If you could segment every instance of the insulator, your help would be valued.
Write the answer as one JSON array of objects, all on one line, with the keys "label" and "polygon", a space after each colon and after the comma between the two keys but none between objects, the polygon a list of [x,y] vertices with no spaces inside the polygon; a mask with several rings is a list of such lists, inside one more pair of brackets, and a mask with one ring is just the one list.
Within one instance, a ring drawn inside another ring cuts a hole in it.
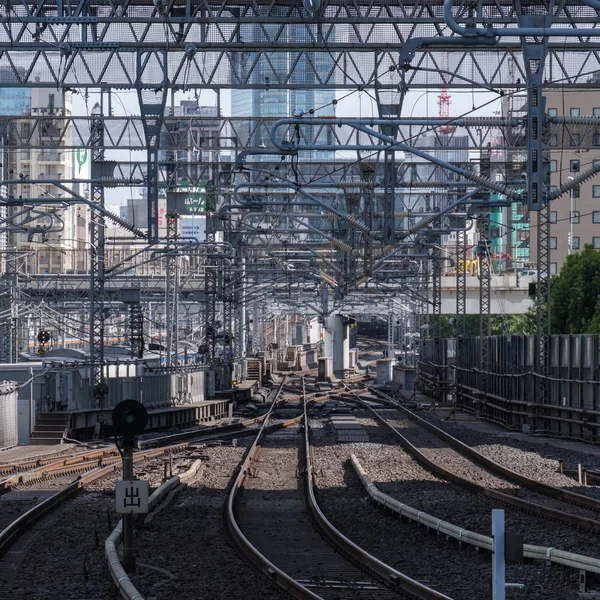
[{"label": "insulator", "polygon": [[340,182],[338,186],[342,189],[350,189],[354,188],[363,189],[368,189],[373,188],[373,183],[364,181],[355,181],[353,182]]},{"label": "insulator", "polygon": [[[461,119],[457,119],[456,121],[460,126],[469,127],[517,127],[526,119],[524,119],[493,117],[466,117]],[[452,120],[449,124],[453,124]]]},{"label": "insulator", "polygon": [[501,182],[493,181],[487,178],[476,173],[471,172],[468,174],[468,178],[475,182],[480,184],[492,190],[505,195],[507,198],[514,199],[516,198],[515,193],[511,190],[507,188],[506,184]]},{"label": "insulator", "polygon": [[352,217],[348,216],[344,216],[344,220],[352,225],[357,229],[363,232],[364,233],[370,233],[370,229]]},{"label": "insulator", "polygon": [[332,245],[341,251],[349,253],[353,252],[352,251],[352,247],[351,247],[340,240],[336,238],[330,237],[328,239]]},{"label": "insulator", "polygon": [[552,200],[573,189],[577,186],[591,178],[599,172],[600,172],[600,161],[594,161],[591,167],[571,180],[561,185],[555,190],[549,193],[548,197]]},{"label": "insulator", "polygon": [[549,118],[549,122],[557,124],[580,125],[600,125],[600,117],[590,116],[565,116],[563,117],[553,117]]}]

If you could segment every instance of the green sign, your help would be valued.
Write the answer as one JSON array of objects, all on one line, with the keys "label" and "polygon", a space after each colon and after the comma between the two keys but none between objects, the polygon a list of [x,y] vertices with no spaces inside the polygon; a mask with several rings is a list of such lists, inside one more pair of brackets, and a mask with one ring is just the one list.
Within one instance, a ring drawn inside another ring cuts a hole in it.
[{"label": "green sign", "polygon": [[88,156],[87,149],[77,149],[76,153],[76,157],[78,165],[78,173],[80,174],[83,166],[86,162]]},{"label": "green sign", "polygon": [[182,215],[203,214],[206,210],[206,187],[209,181],[200,181],[195,184],[188,182],[182,182],[178,184],[176,189],[167,191],[164,187],[159,190],[159,198],[167,198],[167,212]]}]

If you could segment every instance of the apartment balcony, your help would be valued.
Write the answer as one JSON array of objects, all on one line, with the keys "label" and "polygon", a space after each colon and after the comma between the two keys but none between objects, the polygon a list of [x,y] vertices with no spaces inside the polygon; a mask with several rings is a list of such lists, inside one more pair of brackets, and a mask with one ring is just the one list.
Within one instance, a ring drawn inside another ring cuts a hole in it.
[{"label": "apartment balcony", "polygon": [[43,152],[38,154],[38,162],[48,164],[63,164],[63,154],[59,152]]}]

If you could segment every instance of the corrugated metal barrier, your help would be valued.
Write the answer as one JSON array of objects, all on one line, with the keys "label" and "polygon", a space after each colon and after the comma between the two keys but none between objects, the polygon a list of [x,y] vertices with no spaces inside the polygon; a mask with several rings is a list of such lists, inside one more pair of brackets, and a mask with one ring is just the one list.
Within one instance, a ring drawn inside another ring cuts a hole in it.
[{"label": "corrugated metal barrier", "polygon": [[550,335],[548,351],[549,359],[547,375],[541,375],[536,366],[537,343],[536,336],[494,336],[489,339],[489,367],[485,373],[480,370],[481,338],[468,338],[464,340],[460,363],[456,364],[454,353],[454,340],[421,340],[417,376],[421,389],[440,399],[446,399],[446,394],[453,393],[458,406],[485,419],[515,430],[523,430],[595,443],[599,441],[600,417],[600,373],[598,336],[589,334],[577,335]]}]

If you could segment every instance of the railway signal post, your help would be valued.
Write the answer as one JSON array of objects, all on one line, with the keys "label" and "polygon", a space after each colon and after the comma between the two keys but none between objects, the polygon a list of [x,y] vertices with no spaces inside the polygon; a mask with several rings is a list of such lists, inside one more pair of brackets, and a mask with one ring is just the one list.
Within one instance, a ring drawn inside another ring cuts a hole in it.
[{"label": "railway signal post", "polygon": [[140,402],[133,400],[126,400],[121,402],[113,409],[112,418],[116,444],[121,454],[123,463],[123,480],[116,483],[116,512],[123,515],[123,567],[127,573],[135,572],[136,568],[134,545],[134,515],[148,513],[149,482],[134,479],[133,457],[134,441],[135,437],[144,431],[148,418],[147,410]]}]

